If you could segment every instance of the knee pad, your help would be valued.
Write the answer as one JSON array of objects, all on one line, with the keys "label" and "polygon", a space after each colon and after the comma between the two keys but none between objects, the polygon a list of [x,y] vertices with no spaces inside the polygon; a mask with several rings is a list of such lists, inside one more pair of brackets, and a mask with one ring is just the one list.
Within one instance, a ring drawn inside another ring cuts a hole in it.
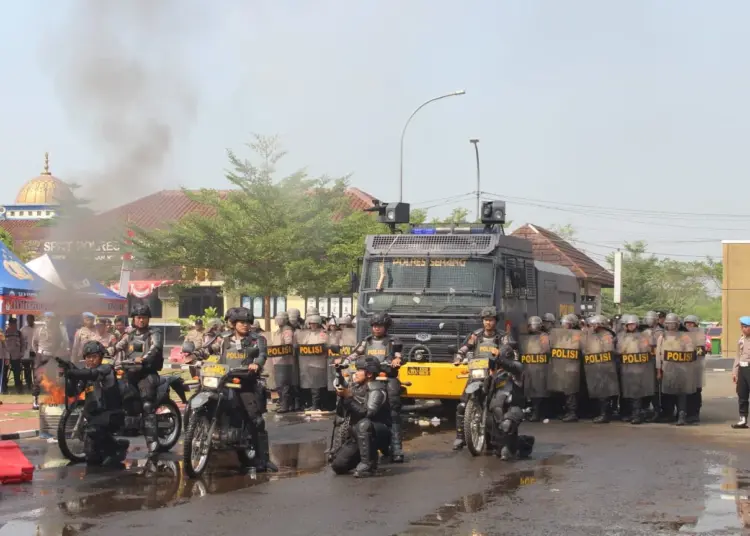
[{"label": "knee pad", "polygon": [[147,401],[143,403],[143,413],[146,414],[150,414],[154,413],[155,409],[155,407],[153,403],[149,401]]},{"label": "knee pad", "polygon": [[504,413],[502,407],[494,407],[496,408],[492,408],[492,412],[495,419],[498,423],[502,422],[504,419]]},{"label": "knee pad", "polygon": [[500,424],[500,427],[503,432],[508,433],[512,432],[515,426],[515,424],[512,420],[508,419],[503,419]]},{"label": "knee pad", "polygon": [[460,402],[457,406],[456,410],[456,414],[459,415],[464,415],[465,413],[466,404],[464,402]]},{"label": "knee pad", "polygon": [[504,418],[512,421],[516,423],[522,422],[524,417],[523,411],[519,407],[513,406],[505,414]]},{"label": "knee pad", "polygon": [[253,425],[258,433],[261,433],[265,431],[265,421],[262,416],[259,416],[253,419]]},{"label": "knee pad", "polygon": [[359,421],[355,426],[355,430],[358,434],[362,434],[369,433],[373,427],[372,422],[366,418]]}]

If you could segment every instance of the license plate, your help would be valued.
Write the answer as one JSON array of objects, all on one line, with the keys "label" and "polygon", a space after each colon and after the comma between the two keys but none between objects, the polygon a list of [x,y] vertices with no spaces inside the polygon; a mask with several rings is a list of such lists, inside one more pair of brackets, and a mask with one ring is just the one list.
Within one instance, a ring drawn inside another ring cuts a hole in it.
[{"label": "license plate", "polygon": [[481,369],[485,369],[489,368],[489,359],[475,359],[469,361],[468,366],[469,370]]},{"label": "license plate", "polygon": [[210,364],[212,365],[202,366],[202,373],[204,376],[217,377],[221,377],[228,373],[228,368],[226,365],[218,364]]},{"label": "license plate", "polygon": [[407,375],[420,376],[430,376],[430,368],[426,367],[407,367]]},{"label": "license plate", "polygon": [[218,363],[219,361],[219,356],[213,355],[204,360],[205,362],[214,363]]},{"label": "license plate", "polygon": [[102,364],[111,365],[113,362],[113,360],[109,359],[103,359],[102,362]]}]

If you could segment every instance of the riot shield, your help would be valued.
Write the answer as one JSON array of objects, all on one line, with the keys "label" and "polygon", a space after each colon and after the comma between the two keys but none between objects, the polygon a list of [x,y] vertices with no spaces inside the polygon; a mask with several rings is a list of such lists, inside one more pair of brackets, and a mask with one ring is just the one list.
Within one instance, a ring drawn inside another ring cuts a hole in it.
[{"label": "riot shield", "polygon": [[655,393],[655,359],[651,351],[651,339],[648,333],[640,332],[627,333],[623,332],[618,336],[616,349],[620,357],[621,367],[621,385],[623,397],[633,399],[651,396]]},{"label": "riot shield", "polygon": [[537,333],[535,334],[525,334],[519,336],[519,360],[523,365],[523,377],[524,395],[528,398],[544,398],[549,395],[547,386],[548,376],[550,344],[549,337],[545,334]]},{"label": "riot shield", "polygon": [[355,346],[357,343],[356,328],[350,327],[343,327],[340,333],[339,342],[340,345],[351,346]]},{"label": "riot shield", "polygon": [[[329,362],[327,373],[327,387],[329,391],[335,391],[333,384],[336,376],[336,371],[333,365],[334,361],[339,358],[344,359],[348,358],[356,347],[352,345],[340,345],[338,353],[333,352],[333,350],[329,348],[328,352]],[[345,378],[349,376],[351,370],[346,370],[344,373]]]},{"label": "riot shield", "polygon": [[562,393],[566,395],[578,394],[580,386],[580,362],[582,338],[583,334],[580,330],[572,330],[561,328],[554,328],[549,332],[550,354],[550,361],[547,373],[547,387],[549,391]]},{"label": "riot shield", "polygon": [[272,345],[267,347],[268,358],[272,365],[272,372],[269,376],[269,380],[273,379],[273,388],[277,388],[285,386],[299,386],[299,381],[293,344],[283,344],[281,345]]},{"label": "riot shield", "polygon": [[328,359],[328,352],[327,345],[323,343],[317,344],[301,344],[297,346],[297,357],[299,365],[299,376],[300,380],[299,384],[301,388],[306,389],[326,388],[328,381],[328,373],[327,369]]},{"label": "riot shield", "polygon": [[615,356],[615,352],[613,336],[608,332],[604,331],[599,333],[589,332],[585,335],[583,342],[583,352],[584,370],[589,397],[593,399],[602,399],[619,395],[620,393]]},{"label": "riot shield", "polygon": [[696,358],[694,368],[696,390],[703,387],[705,375],[705,365],[706,339],[705,330],[701,328],[697,328],[693,331],[689,331],[690,334],[696,349]]},{"label": "riot shield", "polygon": [[[670,395],[681,395],[692,394],[696,392],[698,375],[696,371],[699,366],[696,360],[697,349],[695,332],[663,331],[658,349],[661,353],[662,379],[662,393]],[[705,339],[700,344],[700,348],[705,344]]]}]

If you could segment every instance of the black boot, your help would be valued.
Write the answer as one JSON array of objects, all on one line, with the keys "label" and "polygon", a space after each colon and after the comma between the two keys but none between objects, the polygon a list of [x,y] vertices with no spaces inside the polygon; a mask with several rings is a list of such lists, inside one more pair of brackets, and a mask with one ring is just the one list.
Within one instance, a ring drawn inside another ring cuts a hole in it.
[{"label": "black boot", "polygon": [[149,454],[152,455],[157,454],[159,449],[158,438],[158,424],[156,415],[153,413],[148,413],[143,416],[144,426],[144,434],[146,441]]},{"label": "black boot", "polygon": [[641,400],[637,398],[631,400],[631,407],[632,411],[630,423],[636,425],[643,423],[643,412],[641,408]]},{"label": "black boot", "polygon": [[569,423],[578,421],[577,410],[577,394],[572,394],[570,395],[566,395],[566,412],[562,419],[563,422]]},{"label": "black boot", "polygon": [[599,402],[600,412],[599,416],[593,419],[593,422],[598,424],[609,423],[610,421],[608,413],[610,405],[609,399],[600,399]]},{"label": "black boot", "polygon": [[322,390],[318,388],[312,388],[311,393],[312,411],[321,411],[321,400]]},{"label": "black boot", "polygon": [[539,422],[541,419],[541,409],[542,399],[538,398],[534,398],[531,400],[532,404],[532,410],[530,415],[528,419],[530,423],[531,422]]},{"label": "black boot", "polygon": [[301,388],[297,386],[292,388],[293,410],[295,412],[302,412],[304,409],[304,405],[302,401]]},{"label": "black boot", "polygon": [[404,463],[404,456],[402,448],[402,439],[401,420],[399,415],[398,419],[394,418],[392,423],[391,432],[391,444],[390,448],[391,456],[391,461],[395,463]]},{"label": "black boot", "polygon": [[456,413],[456,437],[452,447],[454,451],[461,450],[465,445],[464,425],[464,421],[465,413],[464,415],[465,408],[463,403],[459,403]]},{"label": "black boot", "polygon": [[366,478],[374,475],[377,468],[377,453],[374,453],[373,437],[367,433],[359,433],[357,439],[360,455],[360,462],[355,469],[353,475],[356,478]]},{"label": "black boot", "polygon": [[676,425],[679,426],[684,426],[686,423],[686,412],[684,411],[679,411],[678,414]]},{"label": "black boot", "polygon": [[278,467],[270,461],[270,457],[269,438],[264,426],[255,432],[255,447],[256,453],[254,461],[255,468],[257,472],[278,472]]},{"label": "black boot", "polygon": [[293,407],[291,388],[292,387],[288,385],[284,385],[279,388],[279,405],[277,411],[279,414],[287,413],[293,410],[292,405]]},{"label": "black boot", "polygon": [[531,456],[535,440],[534,436],[522,435],[518,435],[518,457],[522,459],[528,458]]}]

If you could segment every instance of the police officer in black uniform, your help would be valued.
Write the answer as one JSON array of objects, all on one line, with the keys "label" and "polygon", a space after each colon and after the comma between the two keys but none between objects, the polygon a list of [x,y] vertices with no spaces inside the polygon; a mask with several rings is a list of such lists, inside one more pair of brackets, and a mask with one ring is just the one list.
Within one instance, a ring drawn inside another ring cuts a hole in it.
[{"label": "police officer in black uniform", "polygon": [[[476,351],[481,342],[487,342],[491,346],[499,348],[508,342],[507,337],[496,329],[498,317],[497,309],[493,306],[483,307],[480,313],[480,317],[483,324],[483,328],[478,329],[471,333],[458,351],[453,365],[459,365],[470,351],[474,352],[474,358],[479,359],[487,359],[494,358],[490,353],[485,354]],[[463,392],[456,410],[456,438],[453,444],[453,450],[460,450],[465,446],[464,429],[464,419],[467,397]],[[489,345],[482,344],[481,347],[486,347]],[[512,348],[508,347],[512,353]]]},{"label": "police officer in black uniform", "polygon": [[392,323],[391,317],[386,313],[378,313],[373,316],[370,321],[372,333],[357,345],[348,360],[352,361],[362,357],[375,357],[386,369],[388,378],[387,385],[388,400],[390,407],[392,419],[390,456],[393,462],[402,463],[404,459],[402,447],[401,394],[401,383],[398,377],[399,367],[406,362],[401,353],[403,345],[397,338],[389,336],[387,332]]},{"label": "police officer in black uniform", "polygon": [[88,465],[119,465],[124,461],[129,444],[127,440],[116,440],[113,434],[122,426],[124,418],[121,395],[114,370],[110,364],[101,364],[106,350],[99,341],[89,341],[84,344],[82,351],[84,367],[80,368],[66,360],[57,357],[58,364],[66,371],[66,391],[68,396],[75,396],[79,391],[79,382],[83,382],[85,397],[83,412],[86,418],[85,439],[84,448]]},{"label": "police officer in black uniform", "polygon": [[350,416],[351,434],[349,439],[335,455],[330,465],[336,474],[345,474],[354,469],[354,476],[358,478],[372,476],[377,469],[378,451],[387,448],[390,442],[391,411],[386,390],[386,383],[377,379],[381,368],[377,358],[368,357],[357,360],[357,371],[353,378],[353,385],[348,388],[337,388],[336,393],[342,400],[344,412]]},{"label": "police officer in black uniform", "polygon": [[256,450],[255,467],[258,472],[275,472],[279,470],[270,460],[270,452],[269,439],[263,415],[266,411],[266,392],[262,383],[257,380],[267,359],[267,341],[262,334],[251,331],[254,320],[253,314],[247,307],[231,308],[227,321],[233,328],[232,332],[222,334],[192,353],[201,360],[212,355],[220,355],[220,362],[225,364],[237,360],[241,365],[258,374],[242,380],[238,393],[247,416],[252,420]]},{"label": "police officer in black uniform", "polygon": [[163,338],[161,332],[150,328],[149,323],[152,315],[150,309],[147,305],[138,304],[133,307],[131,314],[134,329],[115,345],[115,351],[122,352],[124,360],[134,359],[140,367],[128,370],[128,381],[132,386],[137,386],[141,401],[144,420],[144,432],[149,452],[153,454],[158,450],[158,428],[156,414],[155,415],[157,390],[159,383],[159,376],[158,372],[162,370],[164,361],[163,352]]}]

